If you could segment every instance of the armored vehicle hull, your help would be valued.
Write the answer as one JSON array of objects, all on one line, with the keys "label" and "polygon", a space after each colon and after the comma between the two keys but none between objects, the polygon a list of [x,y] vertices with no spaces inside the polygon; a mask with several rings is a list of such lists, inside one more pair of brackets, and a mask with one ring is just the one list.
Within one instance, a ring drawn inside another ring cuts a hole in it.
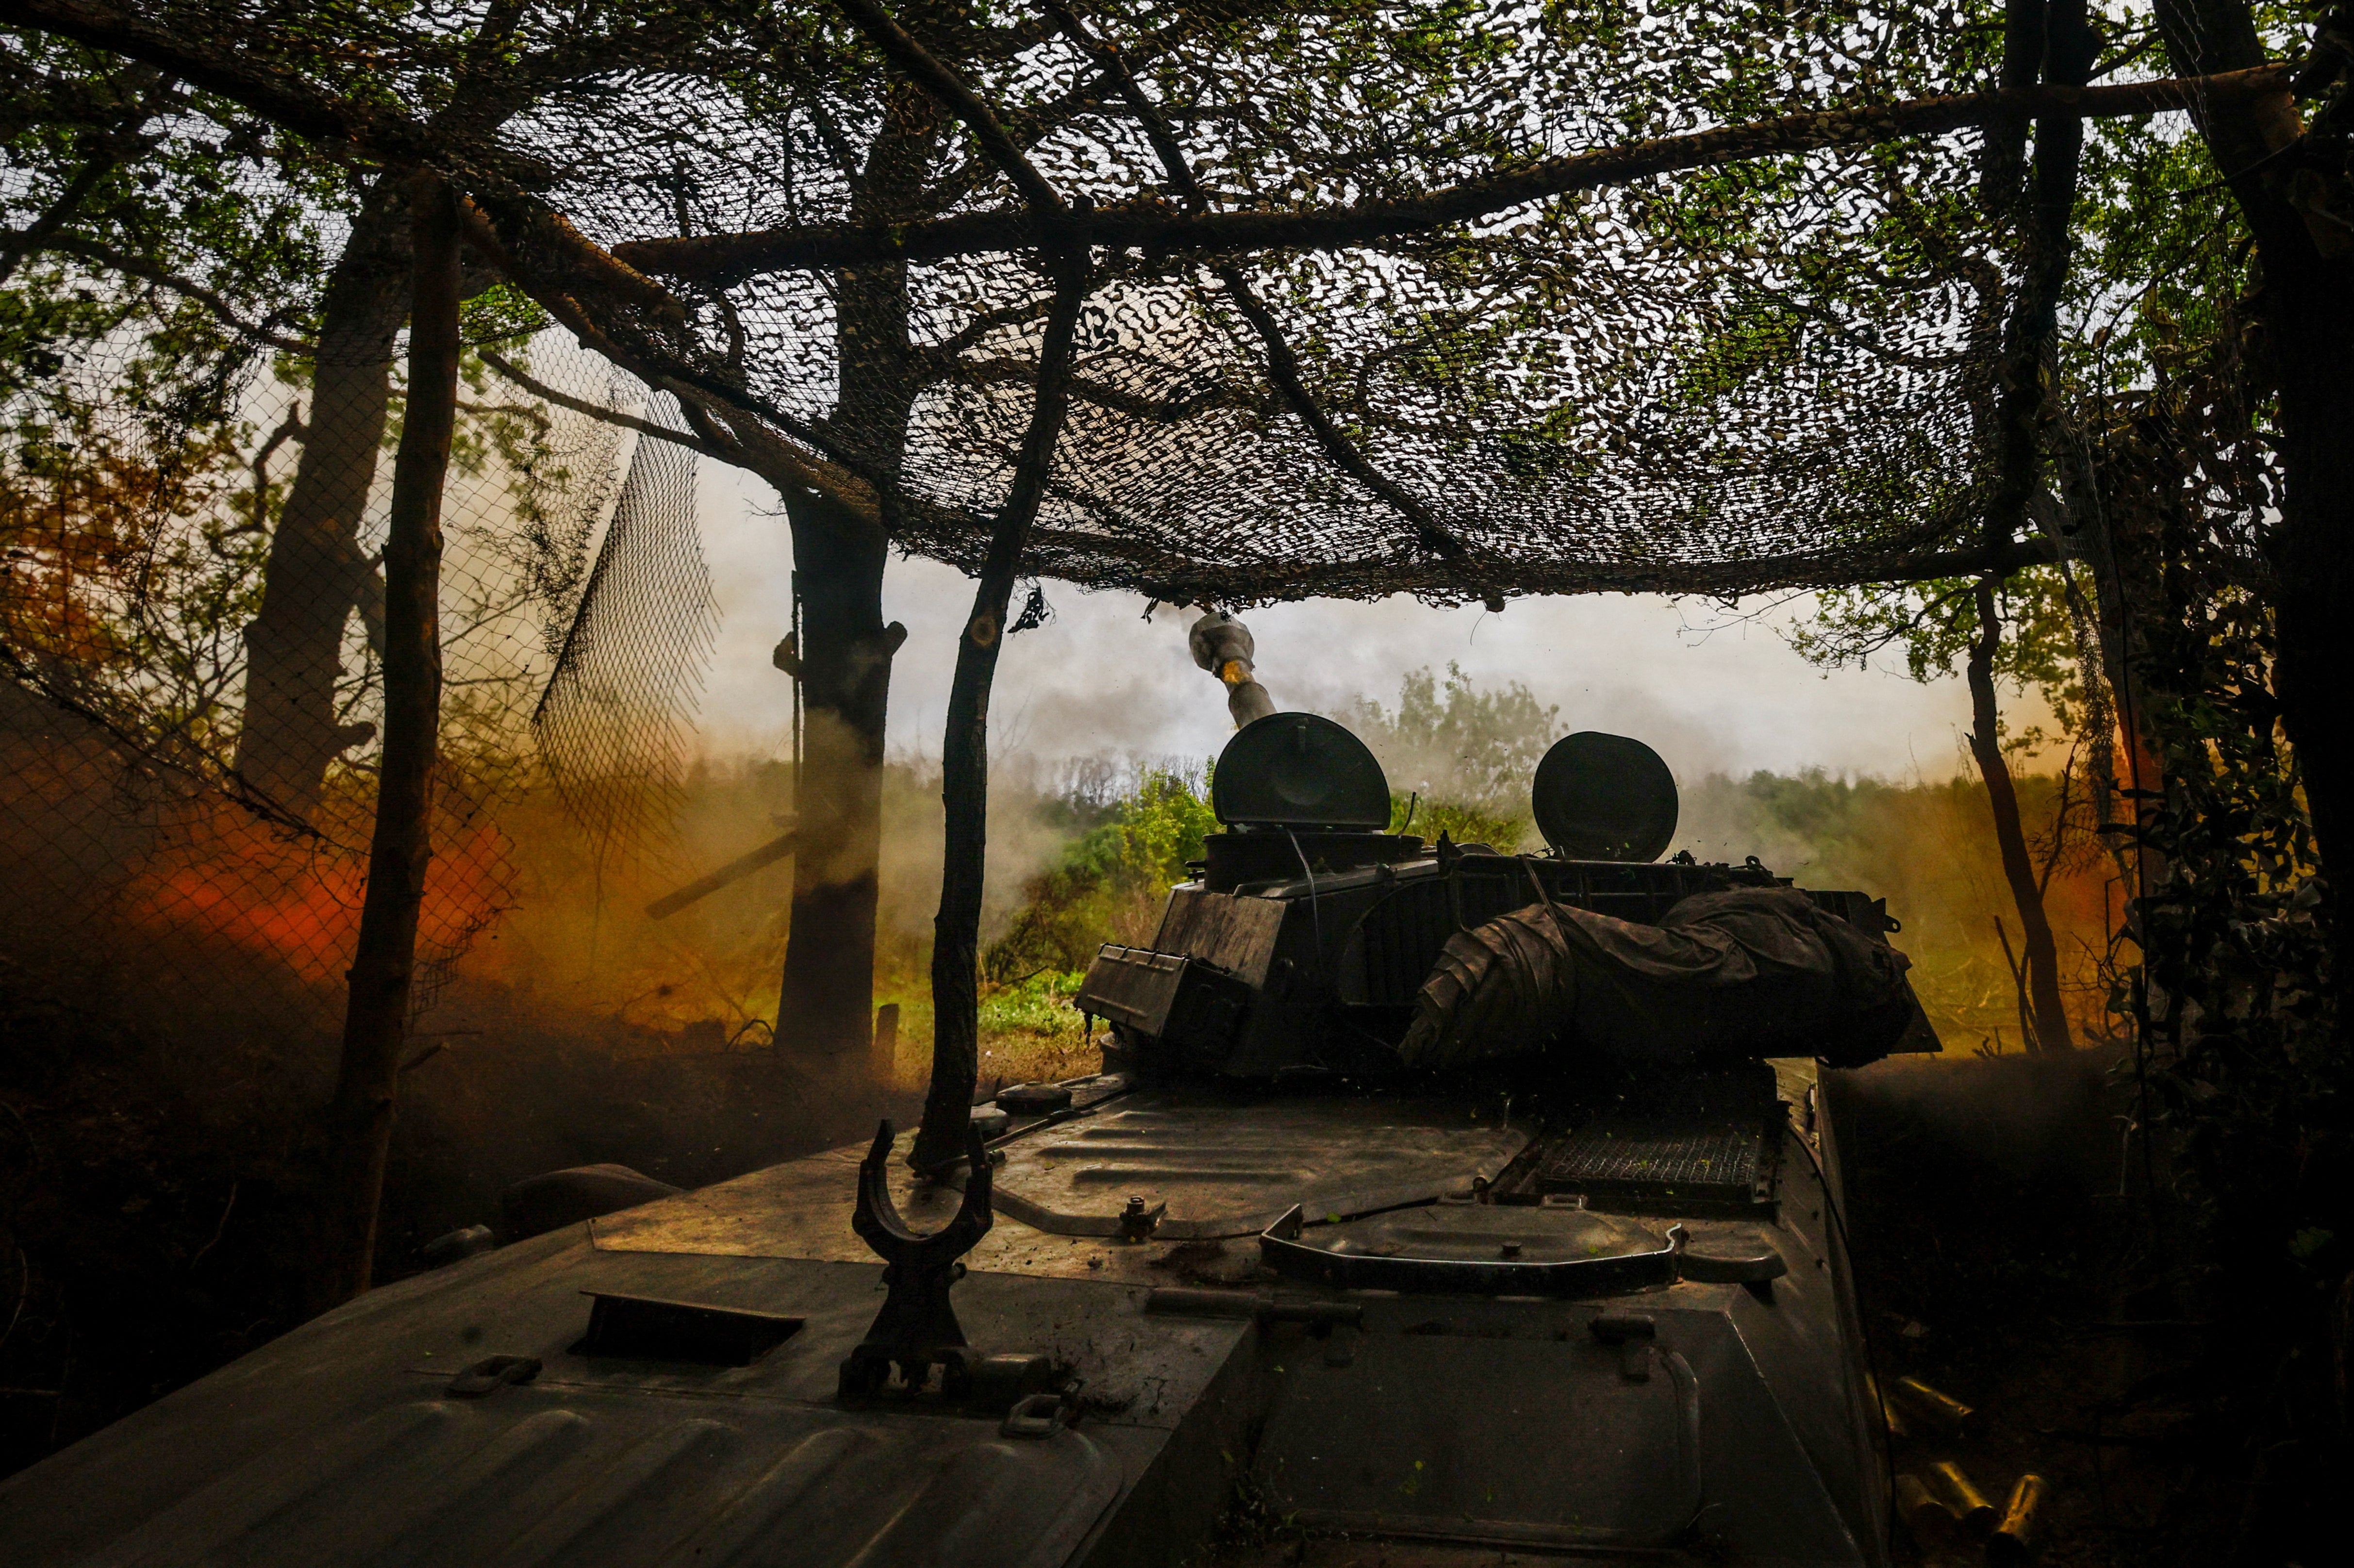
[{"label": "armored vehicle hull", "polygon": [[[1240,1497],[1267,1529],[1656,1560],[1879,1563],[1885,1504],[1838,1213],[1832,1132],[1787,1075],[1784,1098],[1743,1131],[1757,1085],[1686,1112],[1620,1118],[1631,1158],[1596,1160],[1596,1139],[1523,1123],[1498,1102],[1078,1084],[1072,1109],[1013,1128],[994,1176],[994,1224],[967,1255],[954,1307],[976,1352],[1050,1360],[1059,1390],[1025,1425],[1021,1408],[925,1392],[844,1396],[840,1370],[870,1331],[885,1269],[852,1229],[859,1151],[839,1150],[539,1238],[372,1293],[0,1486],[0,1542],[23,1563],[985,1564],[1175,1563],[1200,1560]],[[589,1292],[783,1319],[769,1349],[654,1319],[631,1342],[596,1343]],[[895,1197],[910,1225],[944,1224],[964,1195],[898,1175]],[[1167,1205],[1138,1241],[1119,1234],[1129,1194]],[[502,1380],[495,1357],[538,1362],[528,1382]],[[1731,1150],[1738,1168],[1722,1181],[1699,1162]]]},{"label": "armored vehicle hull", "polygon": [[[1213,840],[1202,880],[1176,889],[1151,948],[1105,948],[1079,999],[1112,1026],[1105,1073],[978,1107],[965,1159],[919,1177],[893,1162],[892,1135],[598,1218],[375,1291],[0,1486],[0,1542],[11,1563],[67,1565],[563,1564],[567,1568],[1070,1568],[1286,1560],[1372,1539],[1391,1563],[1491,1561],[1497,1550],[1607,1562],[1882,1565],[1889,1503],[1880,1424],[1844,1247],[1836,1139],[1814,1096],[1814,1056],[1926,1045],[1878,903],[1855,894],[1795,894],[1759,868],[1511,856],[1383,833],[1388,792],[1337,726],[1277,714],[1243,731],[1263,769],[1220,767],[1225,801],[1260,817]],[[1416,1070],[1413,1038],[1441,976],[1517,986],[1535,973],[1473,964],[1485,951],[1566,965],[1529,995],[1510,1061],[1477,1007],[1447,1015],[1458,1071]],[[1836,1042],[1778,1001],[1863,969],[1881,975],[1873,1003]],[[1554,817],[1605,849],[1650,834],[1656,800],[1638,792],[1623,824],[1564,785]],[[1748,927],[1677,927],[1678,910],[1747,899],[1799,934],[1787,952]],[[1574,983],[1606,994],[1586,1014],[1549,1000]],[[1537,945],[1478,947],[1500,919]],[[1587,1047],[1616,1030],[1636,1048],[1606,1061]]]}]

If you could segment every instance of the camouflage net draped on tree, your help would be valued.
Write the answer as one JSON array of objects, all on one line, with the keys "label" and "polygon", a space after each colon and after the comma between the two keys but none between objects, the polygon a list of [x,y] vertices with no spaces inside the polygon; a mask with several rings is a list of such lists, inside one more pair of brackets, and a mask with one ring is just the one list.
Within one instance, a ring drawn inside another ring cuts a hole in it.
[{"label": "camouflage net draped on tree", "polygon": [[[1422,41],[1374,23],[1279,38],[1254,22],[1198,15],[1183,45],[1134,48],[1144,18],[1105,14],[1086,29],[1055,29],[958,59],[1101,267],[1081,316],[1070,409],[1025,566],[1068,581],[1213,603],[1405,591],[1436,601],[1606,588],[1718,593],[1877,575],[1894,558],[1964,536],[1988,482],[1988,408],[2011,266],[2006,233],[1936,193],[1967,193],[1979,155],[1970,132],[1817,150],[1620,186],[1608,148],[1914,85],[1873,69],[1843,84],[1793,48],[1786,95],[1711,90],[1739,23],[1649,19],[1628,35],[1495,5],[1434,21]],[[885,88],[855,37],[814,23],[767,63],[760,110],[680,76],[622,73],[595,104],[518,125],[508,153],[568,170],[584,143],[628,125],[624,154],[547,186],[541,198],[663,294],[631,302],[611,283],[594,322],[642,372],[668,370],[798,447],[844,490],[877,493],[902,546],[976,568],[1024,429],[1048,288],[1025,254],[1046,238],[1036,201],[930,105]],[[898,141],[933,140],[946,166],[918,190],[876,190]],[[1466,209],[1466,221],[1379,219],[1417,207]],[[525,219],[485,207],[492,226],[521,242]],[[1105,64],[1107,41],[1128,43],[1134,66]],[[1511,201],[1514,181],[1566,193]]]},{"label": "camouflage net draped on tree", "polygon": [[408,7],[6,0],[25,121],[5,176],[11,309],[8,633],[20,838],[48,890],[18,910],[27,929],[83,933],[104,906],[253,928],[324,987],[343,969],[368,829],[384,520],[407,290],[398,177],[420,162],[444,170],[463,197],[471,341],[442,613],[449,685],[427,951],[450,956],[513,894],[487,802],[514,789],[527,714],[552,776],[608,853],[658,837],[709,627],[688,454],[714,456],[877,522],[894,545],[979,569],[1032,415],[1056,255],[1086,261],[1065,417],[1022,571],[1223,606],[1319,594],[1458,601],[1555,590],[1742,591],[1992,568],[2065,548],[1987,527],[2002,470],[2004,339],[2026,263],[2016,212],[1977,195],[2025,113],[2169,110],[2280,75],[1988,93],[1996,57],[1982,34],[1912,8],[1777,4],[1666,15],[1613,6],[1335,5],[1313,19],[1246,3],[1011,7],[429,4]]},{"label": "camouflage net draped on tree", "polygon": [[[314,28],[258,5],[18,5],[216,78],[209,84],[362,158],[437,164],[471,196],[471,240],[575,332],[684,402],[707,450],[758,458],[881,517],[900,546],[977,567],[1026,421],[1049,286],[1033,265],[1042,246],[1077,245],[1096,260],[1073,366],[1073,402],[1024,567],[1081,584],[1215,603],[1405,591],[1435,601],[1600,589],[1713,593],[1901,576],[1924,551],[1973,546],[1996,466],[1996,367],[2019,266],[2017,235],[1971,196],[1989,155],[1980,128],[2043,107],[2141,112],[2190,101],[2166,83],[1968,97],[1988,76],[1984,43],[1911,7],[1734,6],[1688,13],[1464,4],[1420,16],[1343,5],[1310,28],[1252,5],[907,9],[916,56],[874,43],[902,33],[877,7],[492,7],[519,78],[498,113],[461,114],[475,7],[325,8]],[[907,59],[929,60],[983,119],[966,114]],[[567,49],[594,63],[555,79]]]},{"label": "camouflage net draped on tree", "polygon": [[[885,699],[904,630],[880,618],[887,548],[942,558],[982,578],[960,642],[941,761],[948,832],[933,968],[935,1065],[918,1163],[963,1149],[974,1081],[990,678],[1022,576],[1225,608],[1316,595],[1500,604],[1516,594],[1924,586],[1893,617],[1971,591],[1977,748],[1998,801],[1997,584],[2052,563],[2103,739],[2118,730],[2133,836],[2150,1078],[2214,1190],[2259,1298],[2290,1303],[2278,1379],[2346,1351],[2343,1085],[2343,929],[2315,862],[2352,817],[2330,665],[2354,589],[2347,567],[2352,8],[2213,3],[1548,0],[0,0],[0,991],[29,958],[169,1016],[322,1037],[348,1001],[332,1140],[341,1160],[337,1289],[363,1285],[408,1025],[519,883],[503,807],[553,782],[603,859],[662,832],[713,612],[695,525],[695,457],[749,470],[780,496],[801,577],[778,666],[795,675],[794,880],[776,1041],[851,1062],[871,1029]],[[2005,868],[2022,908],[2041,895],[2021,842]],[[428,450],[455,384],[455,461]]]},{"label": "camouflage net draped on tree", "polygon": [[[5,760],[0,832],[11,870],[0,921],[7,953],[182,1026],[212,1019],[302,1033],[334,1028],[364,897],[382,699],[382,572],[388,463],[364,478],[340,557],[307,572],[271,560],[270,539],[286,534],[302,450],[334,444],[319,418],[321,361],[288,353],[238,365],[201,418],[161,414],[122,393],[137,356],[87,355],[70,368],[80,382],[11,401],[17,448],[0,507],[9,571],[0,600],[0,747]],[[416,1010],[429,1008],[457,958],[521,893],[501,813],[530,784],[534,714],[550,721],[546,762],[589,818],[642,819],[673,787],[710,600],[695,537],[693,487],[674,446],[531,396],[475,364],[446,501],[441,640],[447,679]],[[270,588],[293,599],[326,626],[319,697],[336,747],[305,776],[260,764],[251,721],[253,620]],[[627,417],[634,404],[628,378],[564,344],[518,344],[511,325],[485,321],[483,348],[546,391]],[[630,538],[649,531],[686,537],[668,551],[660,608],[599,606],[632,589]],[[364,367],[387,388],[387,426],[358,432],[364,452],[397,431],[402,400],[396,344]],[[633,652],[642,658],[621,725],[597,726],[586,713],[617,702],[599,673]]]},{"label": "camouflage net draped on tree", "polygon": [[[2135,736],[2133,563],[2099,503],[2120,478],[2109,414],[2180,369],[2161,317],[2192,275],[2202,311],[2251,286],[2271,387],[2263,482],[2226,497],[2175,474],[2155,512],[2227,532],[2280,618],[2275,688],[2319,841],[2349,770],[2317,676],[2342,601],[2343,404],[2346,13],[2314,30],[2294,8],[1743,0],[1705,7],[1512,0],[1020,4],[613,0],[0,0],[0,313],[6,784],[7,951],[124,970],[152,1006],[328,1026],[348,973],[334,1147],[375,1151],[336,1178],[343,1254],[364,1262],[409,1022],[518,884],[501,806],[550,781],[589,829],[599,867],[663,831],[712,613],[694,521],[695,457],[747,469],[780,497],[794,546],[795,818],[760,853],[797,847],[776,1037],[815,1060],[858,1061],[871,1034],[885,701],[903,630],[881,620],[886,550],[934,556],[977,575],[941,743],[946,853],[932,958],[933,1067],[919,1164],[961,1149],[975,1074],[991,678],[1021,577],[1227,608],[1320,594],[1458,603],[1598,589],[1712,595],[1896,582],[1975,588],[1980,766],[2003,772],[1991,683],[1997,585],[2027,566],[2081,558],[2096,584],[2072,623]],[[2022,847],[2005,865],[2022,910],[2039,895]]]}]

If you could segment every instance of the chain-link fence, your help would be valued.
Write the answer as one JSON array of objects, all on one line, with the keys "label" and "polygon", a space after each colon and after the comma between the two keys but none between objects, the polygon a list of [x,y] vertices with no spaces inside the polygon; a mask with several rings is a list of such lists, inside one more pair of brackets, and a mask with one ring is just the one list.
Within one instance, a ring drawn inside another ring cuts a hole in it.
[{"label": "chain-link fence", "polygon": [[[212,426],[147,417],[125,395],[125,366],[96,353],[73,367],[77,438],[21,446],[6,479],[0,700],[0,853],[9,864],[0,944],[54,987],[149,1017],[320,1037],[336,1028],[365,887],[382,690],[382,540],[403,397],[402,344],[388,333],[382,356],[346,363],[256,354]],[[713,605],[695,536],[694,455],[621,423],[649,412],[637,384],[559,338],[525,334],[476,342],[469,355],[445,503],[441,623],[446,694],[414,1007],[425,1011],[475,937],[517,900],[519,870],[504,817],[529,791],[554,782],[593,832],[587,853],[608,856],[660,838],[678,778]]]}]

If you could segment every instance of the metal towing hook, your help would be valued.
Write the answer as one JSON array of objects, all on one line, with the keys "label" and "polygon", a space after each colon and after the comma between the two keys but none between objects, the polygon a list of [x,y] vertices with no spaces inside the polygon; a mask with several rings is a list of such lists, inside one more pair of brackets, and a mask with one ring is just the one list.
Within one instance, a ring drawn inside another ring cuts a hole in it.
[{"label": "metal towing hook", "polygon": [[904,1393],[919,1393],[930,1384],[932,1369],[938,1366],[940,1395],[993,1409],[1030,1405],[1032,1396],[1051,1393],[1058,1380],[1048,1357],[1025,1354],[982,1354],[970,1346],[952,1306],[950,1288],[967,1271],[960,1259],[992,1228],[991,1171],[982,1138],[976,1128],[968,1131],[966,1181],[958,1212],[944,1228],[927,1235],[909,1229],[888,1191],[894,1126],[885,1118],[860,1167],[852,1229],[885,1261],[885,1300],[864,1339],[840,1366],[839,1391],[844,1399],[873,1395],[888,1388],[896,1366]]}]

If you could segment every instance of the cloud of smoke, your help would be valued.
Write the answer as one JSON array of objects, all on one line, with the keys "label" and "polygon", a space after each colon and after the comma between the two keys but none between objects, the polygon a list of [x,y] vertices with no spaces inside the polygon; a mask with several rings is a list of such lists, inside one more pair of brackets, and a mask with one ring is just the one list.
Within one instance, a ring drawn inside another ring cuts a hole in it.
[{"label": "cloud of smoke", "polygon": [[[1967,952],[1969,975],[1999,974],[1991,919],[2008,907],[1981,822],[1945,782],[1955,773],[1964,699],[1957,682],[1923,687],[1878,671],[1822,673],[1806,665],[1758,619],[1703,625],[1665,600],[1599,598],[1517,601],[1504,612],[1435,609],[1408,601],[1294,603],[1243,610],[1258,643],[1258,672],[1282,708],[1324,713],[1365,732],[1400,790],[1469,796],[1522,815],[1532,758],[1553,736],[1588,727],[1638,736],[1662,753],[1683,784],[1686,811],[1675,843],[1705,859],[1758,858],[1811,885],[1856,885],[1888,897],[1909,925],[1904,945]],[[773,1012],[793,868],[783,861],[660,923],[643,919],[644,902],[771,837],[792,809],[786,724],[791,695],[767,654],[790,618],[790,541],[755,485],[705,464],[698,493],[724,620],[702,714],[703,758],[686,781],[673,853],[647,866],[614,865],[580,853],[544,801],[518,810],[514,833],[529,873],[519,907],[489,945],[488,967],[544,995],[637,1020],[761,1040]],[[1041,804],[1137,771],[1147,758],[1198,768],[1232,735],[1221,688],[1187,654],[1184,632],[1200,609],[1045,585],[1055,617],[1007,641],[991,715],[994,763],[985,938],[1001,932],[1035,876],[1056,863],[1078,828]],[[940,863],[941,821],[936,761],[955,639],[970,600],[970,583],[953,569],[912,558],[892,566],[885,611],[912,633],[895,662],[880,902],[878,1000],[901,1001],[910,1041],[926,1033],[928,950]],[[1506,729],[1554,709],[1509,778],[1372,719],[1371,703],[1395,717],[1399,688],[1412,672],[1449,670],[1487,699],[1526,689]],[[1794,795],[1756,785],[1760,770],[1806,784]],[[2056,901],[2098,913],[2062,875]],[[1990,1017],[2008,983],[1980,985]]]}]

